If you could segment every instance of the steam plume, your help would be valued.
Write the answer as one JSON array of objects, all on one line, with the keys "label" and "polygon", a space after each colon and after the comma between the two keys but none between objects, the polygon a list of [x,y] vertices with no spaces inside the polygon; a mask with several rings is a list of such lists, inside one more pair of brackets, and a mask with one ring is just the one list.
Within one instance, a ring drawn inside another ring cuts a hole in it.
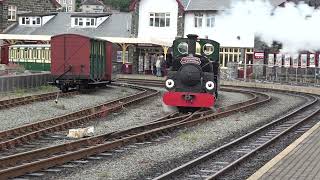
[{"label": "steam plume", "polygon": [[282,51],[288,53],[294,53],[300,50],[320,50],[320,37],[319,33],[320,25],[320,10],[303,3],[296,4],[291,2],[286,3],[284,7],[275,7],[265,0],[233,0],[231,6],[228,10],[222,12],[217,16],[216,31],[220,33],[226,33],[231,32],[234,34],[234,38],[241,37],[254,33],[255,35],[260,37],[262,41],[263,41],[269,45],[271,45],[274,40],[282,43],[283,47]]}]

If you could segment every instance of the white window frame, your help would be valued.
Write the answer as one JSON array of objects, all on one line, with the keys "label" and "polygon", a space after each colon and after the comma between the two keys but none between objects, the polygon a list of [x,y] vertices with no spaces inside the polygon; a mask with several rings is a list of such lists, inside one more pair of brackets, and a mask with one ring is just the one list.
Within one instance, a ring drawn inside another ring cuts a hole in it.
[{"label": "white window frame", "polygon": [[63,0],[63,4],[67,4],[67,0]]},{"label": "white window frame", "polygon": [[96,26],[96,18],[91,18],[90,21],[90,26],[94,26],[92,27]]},{"label": "white window frame", "polygon": [[72,10],[72,6],[68,6],[68,12],[71,12]]},{"label": "white window frame", "polygon": [[[88,17],[87,18],[81,17],[75,17],[74,20],[74,26],[79,27],[95,27],[97,22],[97,19],[96,18],[92,18]],[[82,23],[82,25],[79,24]]]},{"label": "white window frame", "polygon": [[73,4],[72,0],[69,0],[69,5],[72,5]]},{"label": "white window frame", "polygon": [[85,25],[87,27],[89,27],[91,24],[91,18],[86,18]]},{"label": "white window frame", "polygon": [[203,24],[203,14],[195,14],[194,17],[194,27],[197,28],[202,28]]},{"label": "white window frame", "polygon": [[[78,18],[78,26],[83,26],[84,26],[84,22],[83,18]],[[81,22],[81,25],[80,24]]]},{"label": "white window frame", "polygon": [[215,24],[215,16],[211,15],[208,15],[206,18],[206,27],[211,28],[213,28]]},{"label": "white window frame", "polygon": [[[21,24],[22,25],[33,25],[31,26],[41,25],[41,17],[22,17]],[[32,23],[35,22],[35,24]]]},{"label": "white window frame", "polygon": [[[160,28],[166,27],[170,27],[170,13],[166,12],[168,13],[149,13],[149,26],[152,27],[162,27]],[[158,19],[158,20],[156,23],[156,19]]]},{"label": "white window frame", "polygon": [[17,6],[11,5],[9,5],[8,8],[8,21],[16,21],[17,19]]},{"label": "white window frame", "polygon": [[78,26],[79,25],[79,21],[78,18],[74,18],[75,22],[74,21],[75,26]]}]

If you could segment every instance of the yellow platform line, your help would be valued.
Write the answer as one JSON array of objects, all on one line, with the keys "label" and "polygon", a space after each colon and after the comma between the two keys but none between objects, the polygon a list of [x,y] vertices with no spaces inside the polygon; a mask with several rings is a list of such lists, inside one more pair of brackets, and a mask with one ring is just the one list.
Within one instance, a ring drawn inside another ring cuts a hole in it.
[{"label": "yellow platform line", "polygon": [[248,180],[255,180],[259,179],[266,173],[274,166],[285,157],[292,151],[303,141],[308,137],[316,130],[320,127],[320,122],[318,122],[318,123],[305,133],[299,138],[291,144],[285,149],[275,157],[262,167],[247,179]]}]

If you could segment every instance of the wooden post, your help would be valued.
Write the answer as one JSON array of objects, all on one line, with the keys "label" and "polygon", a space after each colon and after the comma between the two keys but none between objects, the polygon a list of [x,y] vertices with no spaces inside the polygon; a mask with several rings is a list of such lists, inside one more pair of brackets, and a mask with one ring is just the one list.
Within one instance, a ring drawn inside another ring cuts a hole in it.
[{"label": "wooden post", "polygon": [[162,46],[164,54],[164,60],[166,60],[166,56],[168,52],[169,47],[165,46]]},{"label": "wooden post", "polygon": [[124,43],[120,43],[119,45],[121,46],[122,50],[122,63],[125,64],[125,56],[127,48],[131,45]]}]

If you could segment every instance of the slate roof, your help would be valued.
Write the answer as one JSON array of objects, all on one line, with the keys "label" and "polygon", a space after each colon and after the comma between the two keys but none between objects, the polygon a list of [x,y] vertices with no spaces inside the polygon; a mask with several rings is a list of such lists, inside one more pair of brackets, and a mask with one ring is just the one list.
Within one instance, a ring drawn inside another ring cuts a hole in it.
[{"label": "slate roof", "polygon": [[72,14],[71,17],[91,17],[95,18],[109,16],[113,14],[111,13],[75,13],[77,14]]},{"label": "slate roof", "polygon": [[[232,0],[190,0],[190,3],[185,8],[186,11],[197,11],[214,10],[224,10],[230,7]],[[277,6],[287,1],[288,0],[268,0],[270,1],[272,5]]]},{"label": "slate roof", "polygon": [[102,6],[100,5],[104,6],[103,2],[102,2],[98,0],[86,0],[82,3],[80,4],[83,5],[99,5]]},{"label": "slate roof", "polygon": [[57,8],[61,7],[61,5],[55,0],[50,0],[53,5]]},{"label": "slate roof", "polygon": [[54,35],[66,33],[81,34],[81,35],[98,37],[96,36],[109,37],[130,37],[131,31],[130,33],[131,23],[131,14],[123,12],[115,13],[113,14],[98,27],[96,28],[71,28],[71,16],[78,13],[63,12],[57,13],[57,15],[44,25],[40,27],[22,26],[18,25],[14,28],[6,33],[8,34],[41,35]]},{"label": "slate roof", "polygon": [[191,0],[179,0],[184,7],[185,9]]},{"label": "slate roof", "polygon": [[37,13],[30,12],[26,13],[22,13],[18,15],[21,16],[28,17],[37,16],[41,17],[46,16],[50,16],[59,14],[57,13]]}]

